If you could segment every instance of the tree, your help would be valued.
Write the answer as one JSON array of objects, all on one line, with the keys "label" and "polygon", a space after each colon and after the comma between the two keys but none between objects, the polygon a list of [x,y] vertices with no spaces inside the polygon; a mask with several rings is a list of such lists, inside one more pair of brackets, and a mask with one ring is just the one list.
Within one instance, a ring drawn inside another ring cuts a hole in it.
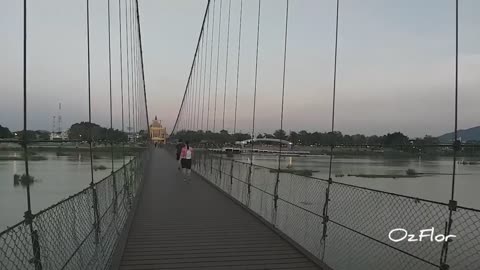
[{"label": "tree", "polygon": [[[37,136],[36,132],[31,130],[27,130],[26,133],[26,139],[29,141],[37,140]],[[23,134],[24,134],[23,130],[21,131],[19,131],[13,132],[17,134],[16,137],[22,140],[24,138]]]},{"label": "tree", "polygon": [[293,131],[290,131],[290,133],[288,137],[288,140],[294,144],[294,145],[300,142],[299,140],[299,136],[297,132]]},{"label": "tree", "polygon": [[300,144],[305,145],[311,145],[311,143],[309,141],[310,133],[304,130],[302,130],[298,133]]},{"label": "tree", "polygon": [[236,141],[242,141],[247,140],[251,138],[250,134],[240,133],[236,133],[232,135],[235,142]]},{"label": "tree", "polygon": [[4,127],[0,125],[0,138],[12,138],[13,136],[13,135],[7,127]]},{"label": "tree", "polygon": [[283,129],[279,129],[274,132],[273,136],[277,139],[285,140],[287,138],[286,133]]},{"label": "tree", "polygon": [[402,133],[400,132],[395,132],[393,133],[389,133],[385,136],[384,145],[387,146],[392,146],[405,145],[409,144],[409,138]]},{"label": "tree", "polygon": [[[110,140],[114,142],[128,141],[128,135],[124,132],[117,129],[109,129],[99,126],[98,124],[86,122],[82,122],[80,123],[76,123],[71,126],[69,130],[69,136],[68,134],[69,139],[74,140],[90,140],[90,131],[92,136],[91,139],[95,141],[102,141],[106,142]],[[139,136],[146,136],[146,132],[145,131]]]},{"label": "tree", "polygon": [[36,138],[39,140],[44,140],[42,141],[49,140],[50,140],[50,132],[42,130],[37,130],[36,132],[35,130],[36,136]]}]

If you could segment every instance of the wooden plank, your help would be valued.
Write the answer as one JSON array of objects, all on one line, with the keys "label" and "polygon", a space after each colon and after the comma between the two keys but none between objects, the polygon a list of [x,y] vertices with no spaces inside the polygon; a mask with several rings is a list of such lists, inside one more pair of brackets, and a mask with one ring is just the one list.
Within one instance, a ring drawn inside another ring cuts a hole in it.
[{"label": "wooden plank", "polygon": [[213,187],[193,174],[191,183],[185,183],[176,167],[176,163],[164,149],[155,149],[152,159],[149,175],[145,180],[143,194],[140,199],[135,218],[132,223],[119,265],[119,269],[321,269],[305,256],[244,209],[233,202]]}]

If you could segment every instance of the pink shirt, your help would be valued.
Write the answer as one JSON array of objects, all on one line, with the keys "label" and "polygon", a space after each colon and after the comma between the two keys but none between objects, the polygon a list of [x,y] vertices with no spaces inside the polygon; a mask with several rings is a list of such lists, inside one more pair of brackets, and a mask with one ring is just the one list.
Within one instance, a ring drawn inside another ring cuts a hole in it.
[{"label": "pink shirt", "polygon": [[181,151],[180,157],[183,159],[191,159],[192,157],[193,152],[193,148],[191,147],[190,146],[188,150],[186,146],[184,146]]}]

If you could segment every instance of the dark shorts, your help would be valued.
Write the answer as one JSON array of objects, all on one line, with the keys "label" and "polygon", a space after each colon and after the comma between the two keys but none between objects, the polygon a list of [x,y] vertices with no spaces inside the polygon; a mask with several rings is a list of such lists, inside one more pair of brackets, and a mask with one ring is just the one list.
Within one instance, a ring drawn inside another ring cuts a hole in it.
[{"label": "dark shorts", "polygon": [[180,160],[180,153],[177,153],[176,156],[176,160]]},{"label": "dark shorts", "polygon": [[182,158],[181,163],[182,168],[191,169],[192,160],[190,159],[183,159]]}]

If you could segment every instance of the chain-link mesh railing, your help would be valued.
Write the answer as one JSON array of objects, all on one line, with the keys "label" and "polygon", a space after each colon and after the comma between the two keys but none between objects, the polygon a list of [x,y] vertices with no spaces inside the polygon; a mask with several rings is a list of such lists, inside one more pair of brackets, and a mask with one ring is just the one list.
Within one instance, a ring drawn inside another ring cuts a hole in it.
[{"label": "chain-link mesh railing", "polygon": [[[145,161],[148,157],[148,151],[130,160],[126,165],[117,170],[112,174],[91,186],[68,198],[32,216],[32,227],[38,237],[37,241],[32,241],[32,236],[27,222],[23,221],[0,233],[0,269],[6,269],[11,270],[36,269],[33,243],[38,243],[38,249],[40,253],[40,262],[43,269],[105,269],[110,265],[110,261],[120,235],[132,210],[131,203],[138,195],[143,178]],[[94,208],[95,204],[98,210],[98,223],[96,220]],[[96,203],[93,199],[96,193]]]},{"label": "chain-link mesh railing", "polygon": [[[391,193],[335,182],[330,183],[328,219],[324,217],[325,195],[329,180],[283,172],[274,169],[234,160],[218,154],[197,149],[193,167],[196,172],[257,214],[311,254],[334,269],[442,269],[440,261],[444,242],[431,241],[429,235],[420,242],[410,242],[406,241],[394,242],[389,239],[391,229],[402,228],[419,239],[419,228],[428,229],[434,228],[433,237],[439,234],[445,234],[449,212],[448,204]],[[480,210],[458,207],[452,216],[453,224],[451,233],[456,236],[450,244],[448,253],[449,269],[480,269]],[[279,179],[277,206],[275,210],[275,185],[277,174]],[[403,237],[403,233],[399,231],[392,234],[392,238],[397,239]],[[328,228],[325,235],[324,228]]]}]

